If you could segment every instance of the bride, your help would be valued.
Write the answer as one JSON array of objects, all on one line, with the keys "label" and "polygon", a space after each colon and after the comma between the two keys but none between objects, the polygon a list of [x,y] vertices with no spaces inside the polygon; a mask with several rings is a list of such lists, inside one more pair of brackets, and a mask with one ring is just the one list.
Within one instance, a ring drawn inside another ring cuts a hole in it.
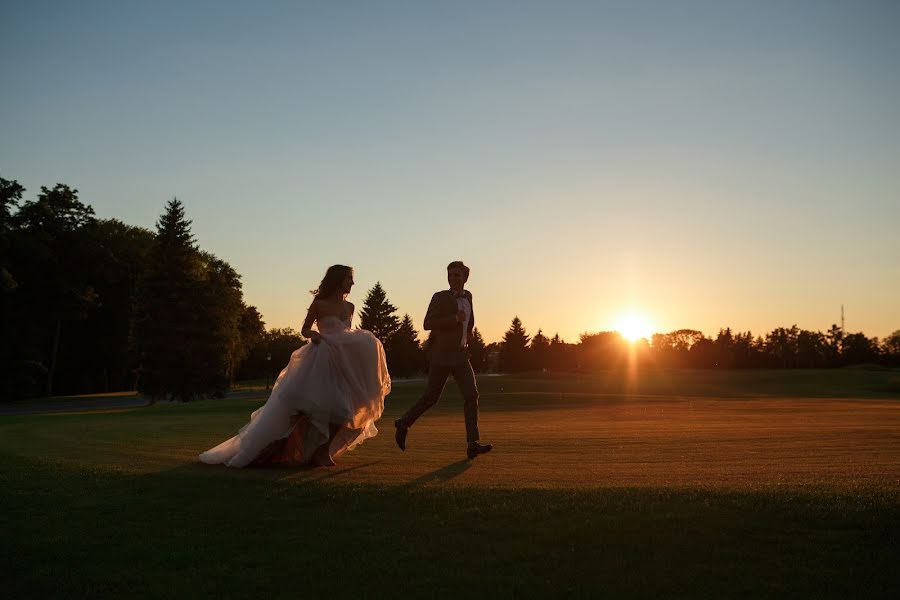
[{"label": "bride", "polygon": [[[345,299],[354,283],[352,267],[334,265],[329,268],[314,295],[301,331],[312,342],[293,352],[287,365],[278,376],[267,402],[252,414],[249,421],[234,437],[199,455],[201,462],[236,467],[267,464],[332,466],[336,457],[378,433],[374,423],[382,414],[385,396],[392,390],[382,344],[370,331],[349,329],[355,307]],[[316,323],[317,331],[311,328]]]}]

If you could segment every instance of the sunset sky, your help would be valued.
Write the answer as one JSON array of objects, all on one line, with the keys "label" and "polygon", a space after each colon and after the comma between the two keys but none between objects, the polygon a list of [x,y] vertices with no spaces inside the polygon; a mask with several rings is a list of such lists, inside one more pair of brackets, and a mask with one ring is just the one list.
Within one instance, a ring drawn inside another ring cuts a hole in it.
[{"label": "sunset sky", "polygon": [[580,332],[612,329],[626,312],[641,315],[657,332],[692,327],[713,336],[724,325],[760,334],[780,325],[826,330],[846,308],[848,330],[883,337],[900,328],[900,5],[894,0],[849,2],[481,2],[3,2],[0,44],[0,177],[18,180],[34,200],[41,185],[68,184],[101,216],[151,228],[173,195],[184,201],[198,244],[232,264],[243,276],[245,301],[258,307],[268,326],[300,326],[313,289],[330,263],[354,265],[357,285],[349,298],[359,306],[367,289],[380,279],[392,302],[420,326],[431,293],[446,286],[445,265],[458,258],[470,265],[477,322],[487,341],[497,341],[516,314],[528,329],[576,341]]}]

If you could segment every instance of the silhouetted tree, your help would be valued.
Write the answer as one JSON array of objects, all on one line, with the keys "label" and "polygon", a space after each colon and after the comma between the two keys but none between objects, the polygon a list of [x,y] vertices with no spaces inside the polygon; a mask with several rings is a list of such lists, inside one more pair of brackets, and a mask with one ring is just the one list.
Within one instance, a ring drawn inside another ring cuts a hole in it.
[{"label": "silhouetted tree", "polygon": [[867,338],[862,332],[858,333],[848,334],[844,336],[842,346],[842,360],[846,365],[869,363],[873,363],[877,362],[879,358],[877,341]]},{"label": "silhouetted tree", "polygon": [[797,336],[796,347],[797,366],[805,368],[817,368],[826,366],[827,356],[827,344],[825,336],[820,332],[814,332],[806,330],[800,330]]},{"label": "silhouetted tree", "polygon": [[470,360],[475,373],[481,373],[486,371],[487,367],[487,349],[482,335],[476,326],[472,333],[472,337],[468,342],[470,353]]},{"label": "silhouetted tree", "polygon": [[203,280],[198,301],[202,343],[198,347],[199,354],[193,368],[200,370],[196,375],[207,393],[221,398],[231,383],[242,356],[240,325],[245,307],[243,303],[240,276],[228,263],[209,253],[201,252],[201,265]]},{"label": "silhouetted tree", "polygon": [[504,335],[500,347],[499,364],[501,372],[512,373],[524,371],[529,368],[528,343],[530,338],[527,334],[520,319],[517,316],[512,320],[510,328]]},{"label": "silhouetted tree", "polygon": [[762,359],[760,349],[762,345],[761,341],[757,341],[750,331],[734,334],[733,349],[733,354],[735,362],[735,366],[739,368],[751,368],[761,366]]},{"label": "silhouetted tree", "polygon": [[714,341],[704,336],[702,336],[694,342],[689,351],[689,365],[694,368],[715,368],[717,363],[716,346]]},{"label": "silhouetted tree", "polygon": [[575,368],[575,360],[572,351],[572,346],[561,339],[557,333],[549,342],[548,353],[548,368],[555,371],[567,370]]},{"label": "silhouetted tree", "polygon": [[403,378],[422,371],[424,366],[424,356],[421,349],[417,333],[414,327],[412,320],[408,314],[404,314],[398,328],[391,336],[386,347],[386,352],[389,356],[388,367],[392,375]]},{"label": "silhouetted tree", "polygon": [[549,366],[549,356],[550,340],[543,334],[540,328],[532,339],[529,347],[530,355],[530,362],[532,367],[538,369],[547,369]]},{"label": "silhouetted tree", "polygon": [[782,368],[786,368],[790,365],[795,365],[797,353],[797,344],[799,333],[799,328],[794,324],[790,329],[781,327],[777,328],[768,334],[766,338],[766,349],[769,354]]},{"label": "silhouetted tree", "polygon": [[730,328],[720,329],[718,334],[714,343],[714,366],[718,368],[729,369],[736,365],[735,346],[735,339]]},{"label": "silhouetted tree", "polygon": [[844,331],[834,323],[830,328],[825,334],[827,359],[829,366],[837,366],[841,364],[841,359]]},{"label": "silhouetted tree", "polygon": [[274,328],[265,332],[255,345],[249,349],[248,355],[239,368],[238,379],[256,379],[269,378],[271,384],[280,372],[288,363],[293,352],[305,345],[306,341],[296,330],[289,328]]},{"label": "silhouetted tree", "polygon": [[485,372],[498,372],[500,369],[500,364],[501,344],[498,342],[493,342],[486,345],[485,350]]},{"label": "silhouetted tree", "polygon": [[[12,209],[17,209],[25,189],[16,181],[7,180],[0,177],[0,295],[12,290],[18,285],[9,269],[10,265],[9,258],[12,226],[11,219],[13,213]],[[0,296],[0,302],[4,301]]]},{"label": "silhouetted tree", "polygon": [[888,363],[893,366],[900,365],[900,330],[897,330],[883,340],[882,345],[884,355]]},{"label": "silhouetted tree", "polygon": [[235,375],[235,379],[237,378],[242,366],[248,359],[252,350],[265,341],[266,335],[265,322],[255,306],[244,306],[243,311],[241,315],[239,328],[240,334],[240,349],[237,362],[237,369]]},{"label": "silhouetted tree", "polygon": [[69,323],[70,335],[64,337],[60,346],[60,369],[57,374],[57,387],[71,393],[133,389],[137,362],[129,341],[130,328],[135,314],[135,301],[138,282],[146,272],[150,250],[154,242],[154,234],[146,229],[128,225],[116,220],[99,220],[88,231],[91,237],[90,250],[85,256],[86,275],[98,298],[97,305],[90,310],[86,320]]},{"label": "silhouetted tree", "polygon": [[12,250],[15,227],[12,222],[12,214],[18,207],[25,189],[17,181],[0,178],[0,398],[9,399],[23,395],[35,387],[38,378],[43,379],[45,372],[40,363],[27,355],[22,319],[15,292],[19,285],[13,273],[15,269]]},{"label": "silhouetted tree", "polygon": [[36,201],[25,202],[10,219],[11,226],[17,230],[12,242],[18,265],[14,274],[18,284],[17,303],[23,312],[20,316],[32,315],[38,318],[37,323],[29,324],[20,339],[25,350],[31,345],[32,355],[46,366],[45,395],[53,394],[59,348],[64,329],[69,323],[86,319],[90,309],[97,306],[98,298],[87,277],[86,269],[91,240],[89,230],[95,224],[94,209],[78,201],[78,191],[58,183],[52,190],[42,186]]},{"label": "silhouetted tree", "polygon": [[360,327],[369,331],[385,344],[400,327],[400,322],[396,314],[397,308],[388,301],[385,290],[378,281],[368,292],[360,313]]},{"label": "silhouetted tree", "polygon": [[135,340],[139,361],[138,391],[153,398],[171,397],[184,401],[209,393],[218,393],[221,380],[206,381],[202,378],[218,365],[206,364],[211,355],[211,334],[206,328],[209,324],[202,314],[203,299],[207,273],[191,231],[191,221],[186,219],[183,204],[176,198],[167,203],[166,210],[157,223],[156,239],[150,254],[147,274],[140,287],[139,304],[134,327]]},{"label": "silhouetted tree", "polygon": [[577,348],[578,362],[579,368],[587,370],[613,369],[626,365],[626,342],[618,332],[612,331],[604,331],[593,333],[583,333],[580,337],[580,342]]}]

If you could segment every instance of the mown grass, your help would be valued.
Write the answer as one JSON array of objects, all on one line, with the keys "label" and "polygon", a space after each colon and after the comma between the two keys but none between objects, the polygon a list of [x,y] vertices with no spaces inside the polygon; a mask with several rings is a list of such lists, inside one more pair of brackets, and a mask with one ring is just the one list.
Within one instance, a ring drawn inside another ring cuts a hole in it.
[{"label": "mown grass", "polygon": [[394,596],[756,597],[760,596],[893,597],[900,586],[900,403],[876,398],[822,399],[615,396],[594,379],[488,378],[482,380],[482,432],[498,446],[490,455],[466,462],[460,400],[450,384],[445,399],[411,431],[407,453],[395,448],[389,423],[421,392],[421,383],[398,385],[388,399],[382,434],[339,459],[334,469],[228,469],[197,464],[196,454],[233,434],[262,399],[237,399],[82,413],[7,416],[0,419],[0,490],[6,589],[11,596],[249,597]]}]

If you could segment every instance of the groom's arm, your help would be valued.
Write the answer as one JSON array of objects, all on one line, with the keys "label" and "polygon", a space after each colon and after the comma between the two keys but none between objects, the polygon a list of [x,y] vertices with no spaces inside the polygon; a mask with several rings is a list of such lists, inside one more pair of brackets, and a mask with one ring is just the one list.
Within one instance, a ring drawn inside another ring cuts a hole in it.
[{"label": "groom's arm", "polygon": [[440,305],[439,293],[435,293],[432,298],[426,313],[424,321],[424,330],[445,329],[451,329],[457,325],[456,316],[455,314],[447,316],[438,316]]}]

